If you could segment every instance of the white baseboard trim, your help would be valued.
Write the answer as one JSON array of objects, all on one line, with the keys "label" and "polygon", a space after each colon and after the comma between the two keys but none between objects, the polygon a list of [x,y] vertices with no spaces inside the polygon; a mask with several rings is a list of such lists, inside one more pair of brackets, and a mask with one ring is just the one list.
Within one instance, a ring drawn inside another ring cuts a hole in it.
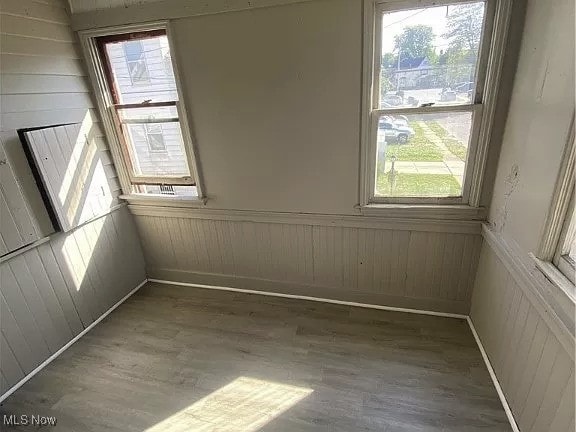
[{"label": "white baseboard trim", "polygon": [[307,296],[265,291],[229,287],[191,283],[185,282],[173,281],[161,279],[149,278],[148,281],[152,282],[197,288],[236,292],[259,295],[303,300],[366,308],[391,311],[444,317],[462,319],[467,319],[467,315],[434,311],[395,307],[362,303],[340,300]]},{"label": "white baseboard trim", "polygon": [[496,390],[506,414],[513,431],[514,432],[520,432],[512,412],[493,368],[486,352],[473,324],[471,319],[468,315],[466,319],[476,341],[478,347],[481,353],[485,364],[488,370]]},{"label": "white baseboard trim", "polygon": [[0,396],[0,403],[1,403],[34,376],[82,337],[87,333],[136,292],[144,285],[148,282],[147,278],[132,290],[98,318],[61,348],[53,354],[37,367],[11,388],[7,392]]}]

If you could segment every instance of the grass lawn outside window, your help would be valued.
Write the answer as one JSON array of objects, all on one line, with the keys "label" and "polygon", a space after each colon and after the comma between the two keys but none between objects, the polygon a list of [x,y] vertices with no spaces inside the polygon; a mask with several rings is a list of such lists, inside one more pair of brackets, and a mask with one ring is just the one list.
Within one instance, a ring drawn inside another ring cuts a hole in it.
[{"label": "grass lawn outside window", "polygon": [[452,154],[460,159],[465,162],[467,153],[467,148],[458,140],[450,136],[446,130],[446,129],[436,122],[431,122],[428,126],[438,137],[442,139],[445,145]]},{"label": "grass lawn outside window", "polygon": [[394,175],[389,172],[378,176],[377,185],[377,194],[380,196],[398,196],[402,197],[425,196],[435,197],[436,196],[459,196],[461,192],[461,186],[453,176],[448,174],[416,174],[394,173]]},{"label": "grass lawn outside window", "polygon": [[425,162],[441,162],[443,159],[443,155],[440,149],[426,138],[423,133],[422,128],[415,122],[409,125],[414,129],[415,135],[405,144],[401,144],[393,142],[388,143],[386,150],[386,159],[390,161],[394,156],[397,161]]}]

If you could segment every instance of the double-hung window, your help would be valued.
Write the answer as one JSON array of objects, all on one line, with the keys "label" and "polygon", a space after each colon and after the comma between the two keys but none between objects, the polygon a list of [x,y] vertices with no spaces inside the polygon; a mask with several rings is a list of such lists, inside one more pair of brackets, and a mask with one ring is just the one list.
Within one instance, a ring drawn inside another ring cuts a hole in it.
[{"label": "double-hung window", "polygon": [[564,222],[560,239],[557,245],[553,261],[557,268],[574,284],[576,276],[575,274],[576,268],[575,266],[576,262],[576,211],[574,207],[574,200],[573,198],[568,212]]},{"label": "double-hung window", "polygon": [[486,108],[487,98],[495,96],[494,82],[499,63],[491,58],[495,17],[498,13],[497,0],[464,2],[456,0],[439,1],[385,1],[372,0],[367,2],[365,29],[364,68],[363,162],[362,204],[471,204],[471,192],[480,187],[482,170],[478,170],[479,154],[486,155],[482,145],[486,146],[488,126]]},{"label": "double-hung window", "polygon": [[101,98],[119,147],[123,167],[127,174],[131,194],[148,194],[198,196],[193,154],[190,137],[182,112],[176,80],[171,63],[170,47],[165,28],[127,33],[117,33],[89,38],[99,79]]},{"label": "double-hung window", "polygon": [[[565,150],[552,201],[552,205],[543,231],[543,237],[539,249],[536,254],[538,267],[545,273],[547,277],[569,293],[575,298],[576,294],[574,286],[576,277],[576,200],[574,196],[574,192],[576,177],[576,149],[574,125],[574,118],[573,118],[567,144]],[[558,271],[564,276],[559,278]]]}]

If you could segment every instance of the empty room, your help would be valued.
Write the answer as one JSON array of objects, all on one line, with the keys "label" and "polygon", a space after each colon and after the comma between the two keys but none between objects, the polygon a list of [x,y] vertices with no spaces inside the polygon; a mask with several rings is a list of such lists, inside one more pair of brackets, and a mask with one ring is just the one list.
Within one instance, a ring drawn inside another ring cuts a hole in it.
[{"label": "empty room", "polygon": [[567,0],[0,0],[0,431],[123,432],[575,432],[575,271],[576,251],[575,166],[575,3]]}]

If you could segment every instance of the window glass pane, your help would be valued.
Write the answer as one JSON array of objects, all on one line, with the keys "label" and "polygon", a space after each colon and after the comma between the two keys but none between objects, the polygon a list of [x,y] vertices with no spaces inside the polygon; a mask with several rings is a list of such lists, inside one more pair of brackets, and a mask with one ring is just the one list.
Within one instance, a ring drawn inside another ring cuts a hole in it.
[{"label": "window glass pane", "polygon": [[132,103],[141,103],[147,99],[153,102],[178,100],[174,75],[171,66],[167,67],[170,63],[170,51],[167,37],[164,35],[131,41],[108,42],[105,47],[110,64],[119,103],[123,104]]},{"label": "window glass pane", "polygon": [[135,61],[139,60],[144,59],[142,42],[138,40],[134,41],[127,41],[123,43],[123,47],[125,52],[125,56],[127,61]]},{"label": "window glass pane", "polygon": [[124,124],[124,130],[127,135],[134,172],[137,175],[166,177],[171,176],[186,176],[190,175],[183,145],[183,141],[179,122],[162,123]]},{"label": "window glass pane", "polygon": [[472,101],[476,82],[476,69],[484,17],[484,2],[416,9],[386,13],[382,16],[381,65],[379,104],[381,108],[405,106],[417,106],[430,103],[437,105],[456,104],[467,104]]},{"label": "window glass pane", "polygon": [[147,124],[146,127],[147,136],[149,148],[151,152],[163,151],[167,151],[166,144],[164,138],[162,126],[161,124]]},{"label": "window glass pane", "polygon": [[564,243],[564,250],[562,251],[563,255],[567,256],[573,265],[574,262],[576,262],[576,210],[572,210],[571,217],[567,220],[568,228],[566,234],[566,239]]},{"label": "window glass pane", "polygon": [[472,112],[451,112],[404,115],[382,115],[379,119],[377,130],[377,159],[375,197],[461,197],[467,155],[471,132]]},{"label": "window glass pane", "polygon": [[146,64],[144,60],[140,60],[136,61],[127,63],[130,77],[133,84],[140,83],[148,83],[150,80],[150,78]]},{"label": "window glass pane", "polygon": [[568,255],[572,262],[576,262],[576,237],[573,237],[569,248]]}]

